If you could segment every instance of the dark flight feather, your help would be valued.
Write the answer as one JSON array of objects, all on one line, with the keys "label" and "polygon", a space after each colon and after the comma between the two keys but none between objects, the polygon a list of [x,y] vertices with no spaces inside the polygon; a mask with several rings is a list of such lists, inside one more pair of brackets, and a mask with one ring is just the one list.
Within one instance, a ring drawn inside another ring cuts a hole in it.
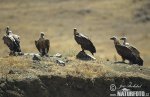
[{"label": "dark flight feather", "polygon": [[[48,39],[40,38],[39,40],[35,41],[35,45],[38,50],[42,55],[46,55],[49,51],[50,43]],[[47,50],[47,51],[46,52],[46,50]]]},{"label": "dark flight feather", "polygon": [[87,50],[91,52],[92,54],[95,53],[96,53],[96,49],[92,42],[91,41],[88,37],[80,33],[75,33],[74,35],[76,42],[80,45],[81,45],[82,50]]},{"label": "dark flight feather", "polygon": [[137,55],[134,51],[131,51],[133,50],[123,45],[115,45],[117,51],[119,55],[123,57],[123,58],[128,60],[134,64],[143,65],[143,60],[139,57],[141,56]]}]

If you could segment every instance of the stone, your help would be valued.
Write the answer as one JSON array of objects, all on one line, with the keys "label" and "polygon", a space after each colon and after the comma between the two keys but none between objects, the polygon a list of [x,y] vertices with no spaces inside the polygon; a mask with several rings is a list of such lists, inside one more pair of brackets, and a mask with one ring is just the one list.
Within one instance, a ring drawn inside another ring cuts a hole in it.
[{"label": "stone", "polygon": [[22,52],[18,52],[17,55],[20,56],[24,55],[24,53]]},{"label": "stone", "polygon": [[57,53],[53,56],[56,57],[61,58],[62,56],[62,54],[58,53]]},{"label": "stone", "polygon": [[86,52],[80,51],[76,56],[77,59],[84,60],[95,60],[96,58],[90,55],[85,53]]},{"label": "stone", "polygon": [[34,55],[32,59],[32,60],[37,61],[41,61],[41,60],[40,56]]},{"label": "stone", "polygon": [[8,74],[15,74],[15,71],[11,70],[9,70]]},{"label": "stone", "polygon": [[56,62],[58,64],[61,66],[65,66],[65,62],[61,60],[57,59]]},{"label": "stone", "polygon": [[24,53],[25,56],[34,56],[35,55],[40,57],[40,54],[36,53]]}]

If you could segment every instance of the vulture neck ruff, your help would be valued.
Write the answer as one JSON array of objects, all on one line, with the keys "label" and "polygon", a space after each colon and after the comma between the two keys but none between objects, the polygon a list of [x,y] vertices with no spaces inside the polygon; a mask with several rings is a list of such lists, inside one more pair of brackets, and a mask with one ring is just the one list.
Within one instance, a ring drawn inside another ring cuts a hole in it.
[{"label": "vulture neck ruff", "polygon": [[5,35],[8,36],[9,38],[12,37],[13,39],[13,35],[14,36],[12,32],[9,32]]},{"label": "vulture neck ruff", "polygon": [[119,42],[119,40],[115,39],[114,42],[115,45],[121,45]]},{"label": "vulture neck ruff", "polygon": [[78,35],[80,34],[76,31],[74,31],[74,36]]},{"label": "vulture neck ruff", "polygon": [[126,39],[123,40],[123,45],[127,45],[128,44]]},{"label": "vulture neck ruff", "polygon": [[40,38],[43,39],[44,39],[44,35],[41,35]]}]

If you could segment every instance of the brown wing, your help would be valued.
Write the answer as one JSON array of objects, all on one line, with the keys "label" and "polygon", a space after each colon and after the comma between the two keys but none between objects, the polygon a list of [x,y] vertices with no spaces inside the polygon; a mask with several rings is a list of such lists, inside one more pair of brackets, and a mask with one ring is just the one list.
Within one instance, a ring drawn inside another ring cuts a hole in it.
[{"label": "brown wing", "polygon": [[125,46],[121,45],[116,45],[117,52],[122,56],[128,58],[134,57],[133,56],[135,55],[133,55],[131,50]]},{"label": "brown wing", "polygon": [[4,44],[6,44],[8,46],[10,50],[13,50],[14,46],[13,42],[9,37],[5,36],[3,38]]},{"label": "brown wing", "polygon": [[49,51],[50,45],[50,41],[47,39],[45,39],[45,46],[47,50],[47,54]]},{"label": "brown wing", "polygon": [[84,36],[84,35],[79,33],[78,35],[75,35],[75,39],[78,44],[83,45],[86,43],[87,45],[90,44],[91,44],[91,42],[88,37]]},{"label": "brown wing", "polygon": [[143,60],[139,57],[141,56],[136,55],[132,50],[125,46],[121,45],[115,45],[116,48],[119,55],[120,55],[124,58],[130,61],[134,64],[143,65]]},{"label": "brown wing", "polygon": [[84,49],[88,50],[93,53],[96,53],[96,49],[92,42],[91,41],[88,37],[83,35],[84,34],[79,33],[78,35],[75,35],[75,39],[77,43],[81,45]]},{"label": "brown wing", "polygon": [[4,44],[8,45],[6,44],[9,43],[10,40],[9,40],[7,36],[3,36],[3,38],[2,38],[4,42]]},{"label": "brown wing", "polygon": [[20,43],[20,37],[18,35],[14,34],[12,35],[16,42],[19,43]]},{"label": "brown wing", "polygon": [[40,52],[40,46],[39,41],[35,41],[35,45],[39,52]]},{"label": "brown wing", "polygon": [[140,53],[135,47],[131,46],[129,46],[129,50],[130,48],[136,55],[140,55]]}]

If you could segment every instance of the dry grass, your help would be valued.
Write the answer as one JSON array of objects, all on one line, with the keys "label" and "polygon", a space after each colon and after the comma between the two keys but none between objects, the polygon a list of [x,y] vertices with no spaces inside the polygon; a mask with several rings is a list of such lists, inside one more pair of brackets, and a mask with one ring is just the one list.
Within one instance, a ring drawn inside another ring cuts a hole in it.
[{"label": "dry grass", "polygon": [[29,60],[24,58],[18,57],[6,57],[4,58],[0,58],[0,77],[3,77],[7,75],[10,71],[10,70],[14,70],[16,72],[20,73],[24,72],[25,73],[30,66],[32,62]]},{"label": "dry grass", "polygon": [[[92,79],[100,77],[110,78],[111,77],[140,77],[148,79],[150,79],[149,76],[149,69],[145,69],[141,67],[142,69],[142,71],[141,72],[140,67],[136,66],[131,66],[123,64],[117,65],[119,64],[113,64],[110,62],[103,61],[102,59],[97,59],[97,61],[82,61],[78,60],[73,57],[70,57],[69,59],[69,63],[66,64],[66,66],[61,66],[51,61],[45,60],[35,63],[28,57],[8,57],[4,58],[1,58],[0,61],[0,77],[6,77],[16,79],[30,78],[34,78],[40,75],[49,75],[65,77],[68,75],[71,76],[83,78],[90,78]],[[9,74],[10,70],[14,70],[12,74]]]},{"label": "dry grass", "polygon": [[[51,42],[50,54],[55,54],[53,53],[59,52],[67,56],[73,56],[80,50],[80,46],[77,45],[73,38],[73,28],[75,27],[85,34],[89,36],[95,45],[97,49],[96,57],[105,59],[114,60],[115,55],[117,56],[117,60],[120,60],[120,56],[118,56],[113,45],[112,41],[109,40],[110,37],[114,35],[121,37],[124,33],[128,38],[129,42],[135,46],[140,50],[142,58],[144,59],[144,66],[149,66],[150,60],[150,55],[149,48],[150,50],[150,45],[145,45],[150,39],[150,23],[136,23],[134,17],[135,10],[141,6],[149,0],[143,0],[143,2],[133,3],[132,0],[92,0],[41,0],[24,0],[26,1],[18,0],[1,0],[0,7],[0,13],[1,11],[0,20],[0,29],[1,31],[0,36],[2,37],[4,34],[4,29],[8,24],[15,33],[21,36],[21,45],[24,52],[38,52],[35,47],[34,42],[39,36],[39,32],[43,31],[46,32],[46,36]],[[0,49],[1,47],[0,56],[4,56],[8,55],[8,48],[4,45],[2,39],[0,42]]]}]

